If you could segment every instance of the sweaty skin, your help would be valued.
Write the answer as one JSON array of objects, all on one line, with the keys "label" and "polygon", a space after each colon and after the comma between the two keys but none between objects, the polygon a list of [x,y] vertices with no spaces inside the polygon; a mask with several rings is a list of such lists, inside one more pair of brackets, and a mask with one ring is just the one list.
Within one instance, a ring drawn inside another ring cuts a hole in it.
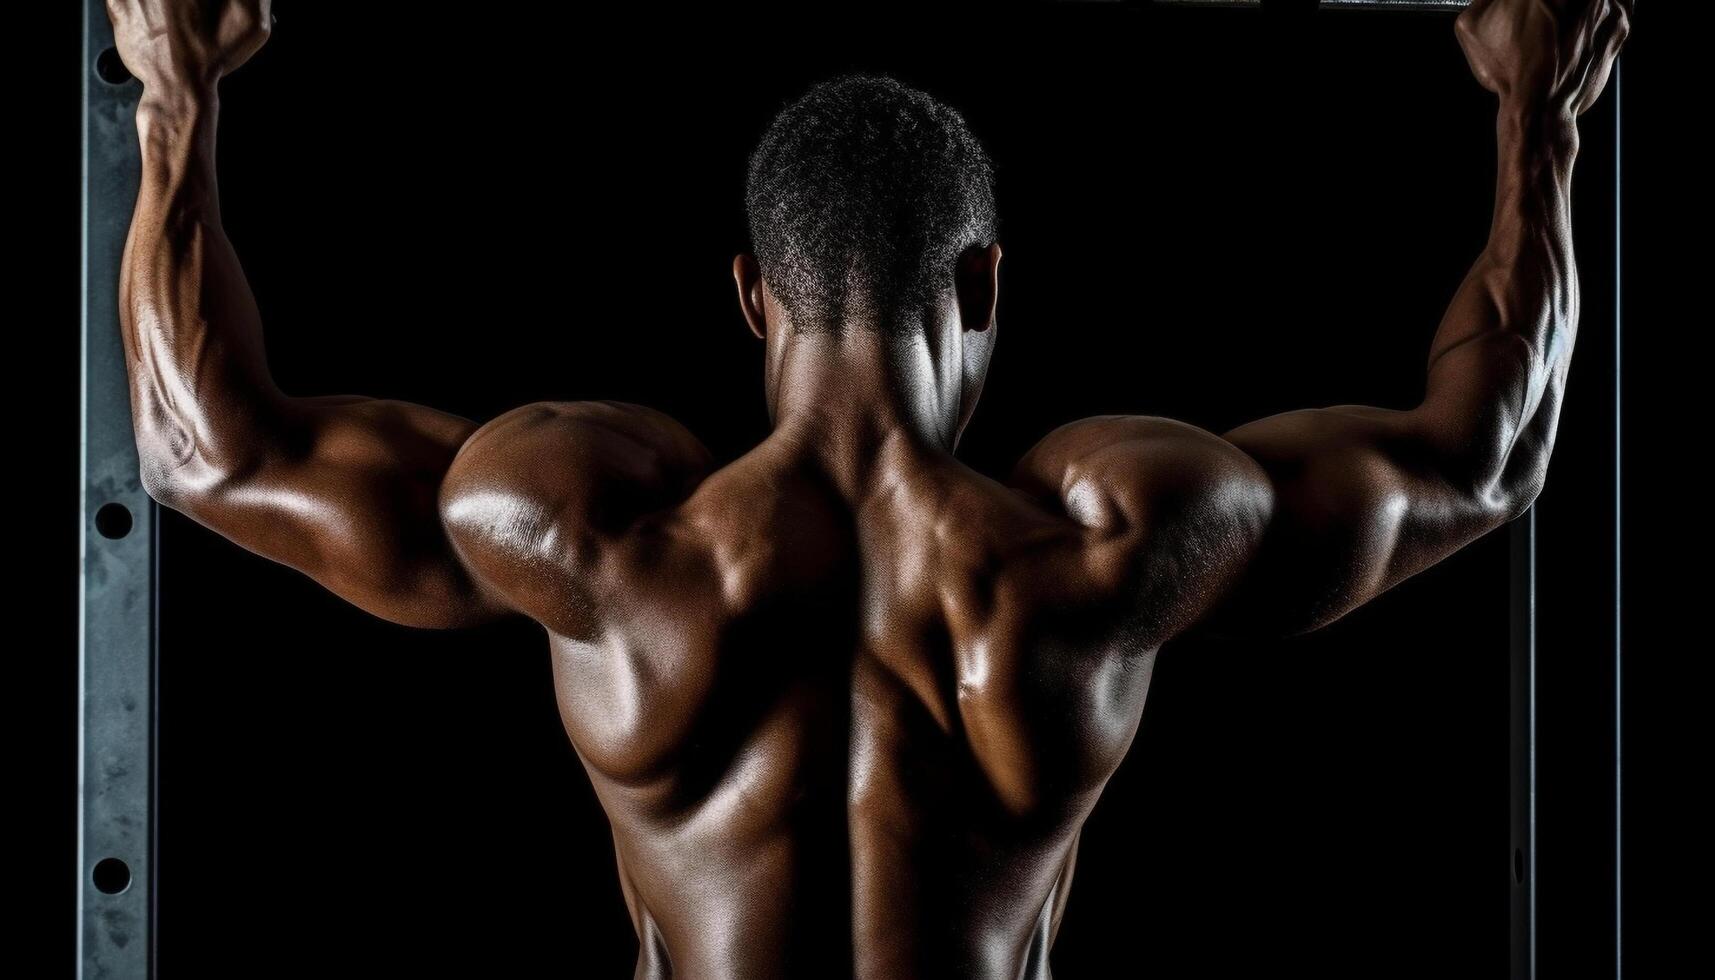
[{"label": "sweaty skin", "polygon": [[119,288],[141,474],[150,496],[256,553],[298,569],[375,616],[420,627],[459,627],[522,614],[546,628],[563,723],[610,818],[623,890],[641,943],[637,978],[1045,978],[1085,819],[1134,738],[1158,647],[1195,623],[1267,635],[1326,624],[1521,513],[1543,485],[1579,314],[1568,205],[1578,115],[1598,97],[1627,29],[1630,4],[1600,0],[1481,0],[1458,19],[1458,36],[1479,81],[1498,95],[1498,181],[1491,236],[1433,337],[1423,401],[1408,411],[1344,405],[1271,417],[1220,435],[1162,418],[1115,416],[1079,420],[1048,434],[1002,482],[968,470],[951,452],[976,402],[993,337],[999,246],[970,249],[916,335],[798,333],[747,255],[733,262],[740,307],[765,346],[772,435],[740,458],[721,466],[686,428],[657,411],[618,402],[533,403],[483,424],[396,400],[285,395],[267,371],[258,312],[220,219],[214,160],[218,80],[260,48],[272,23],[267,4],[248,0],[110,0],[120,55],[146,88],[137,116],[144,172]]}]

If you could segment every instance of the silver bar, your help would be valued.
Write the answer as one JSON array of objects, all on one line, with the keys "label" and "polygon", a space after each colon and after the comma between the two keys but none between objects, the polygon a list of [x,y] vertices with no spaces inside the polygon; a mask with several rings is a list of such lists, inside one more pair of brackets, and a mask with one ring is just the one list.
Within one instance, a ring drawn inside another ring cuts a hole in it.
[{"label": "silver bar", "polygon": [[1536,507],[1532,507],[1511,525],[1510,620],[1510,752],[1509,756],[1511,861],[1510,930],[1510,980],[1534,980],[1536,959],[1536,744]]},{"label": "silver bar", "polygon": [[[1471,0],[1319,0],[1319,7],[1354,9],[1409,10],[1455,10],[1468,6]],[[1179,6],[1260,7],[1264,5],[1264,0],[1155,0],[1156,3]]]},{"label": "silver bar", "polygon": [[1461,9],[1469,4],[1471,0],[1320,0],[1319,6],[1333,8],[1387,9],[1393,10],[1410,9]]},{"label": "silver bar", "polygon": [[93,980],[143,980],[153,975],[155,911],[155,591],[156,511],[140,482],[118,318],[118,278],[123,247],[140,179],[140,155],[134,115],[142,87],[117,62],[104,0],[86,0],[83,39],[82,375],[80,667],[78,977]]},{"label": "silver bar", "polygon": [[1623,142],[1621,138],[1623,111],[1620,64],[1617,58],[1611,71],[1614,124],[1614,239],[1613,418],[1613,537],[1614,555],[1613,578],[1614,622],[1613,643],[1613,746],[1614,764],[1613,783],[1614,925],[1614,977],[1619,980],[1623,977],[1623,871],[1622,822],[1623,813],[1622,752],[1622,620],[1623,616],[1622,533],[1622,377],[1621,370],[1622,336],[1622,185]]}]

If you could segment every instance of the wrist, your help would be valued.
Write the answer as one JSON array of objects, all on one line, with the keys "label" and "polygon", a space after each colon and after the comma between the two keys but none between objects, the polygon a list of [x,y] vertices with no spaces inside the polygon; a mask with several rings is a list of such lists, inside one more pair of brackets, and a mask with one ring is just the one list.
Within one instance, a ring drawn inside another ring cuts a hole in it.
[{"label": "wrist", "polygon": [[1503,146],[1510,145],[1532,155],[1545,153],[1559,160],[1569,161],[1576,155],[1579,139],[1576,117],[1567,111],[1516,100],[1502,102],[1497,118],[1497,132]]},{"label": "wrist", "polygon": [[218,88],[213,82],[158,78],[143,79],[144,85],[138,111],[164,117],[193,117],[211,111],[218,103]]},{"label": "wrist", "polygon": [[146,150],[152,146],[163,147],[212,141],[215,118],[218,111],[218,99],[213,86],[202,87],[184,84],[146,83],[137,110],[136,124],[141,141]]}]

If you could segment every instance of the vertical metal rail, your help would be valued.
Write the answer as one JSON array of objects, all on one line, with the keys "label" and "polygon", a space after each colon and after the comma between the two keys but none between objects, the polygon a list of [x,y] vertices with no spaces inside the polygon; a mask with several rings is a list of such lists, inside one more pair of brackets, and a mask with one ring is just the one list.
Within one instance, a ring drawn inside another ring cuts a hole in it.
[{"label": "vertical metal rail", "polygon": [[1532,507],[1511,525],[1510,614],[1510,728],[1509,748],[1511,853],[1512,861],[1510,917],[1510,980],[1534,980],[1536,973],[1535,829],[1536,817],[1536,567],[1535,563],[1536,509]]},{"label": "vertical metal rail", "polygon": [[111,26],[102,0],[85,0],[82,159],[82,399],[79,674],[78,977],[129,980],[153,975],[155,920],[155,599],[156,513],[140,483],[118,318],[118,278],[124,242],[140,179],[140,155],[134,120],[141,85],[128,77],[112,50]]},{"label": "vertical metal rail", "polygon": [[1622,349],[1623,345],[1622,298],[1623,147],[1622,128],[1624,114],[1620,65],[1616,59],[1611,76],[1614,121],[1613,170],[1614,248],[1613,365],[1613,512],[1613,604],[1614,628],[1612,636],[1613,738],[1613,880],[1614,977],[1619,980],[1623,977],[1623,857],[1622,834],[1623,804],[1623,728],[1622,693],[1623,644],[1622,423]]}]

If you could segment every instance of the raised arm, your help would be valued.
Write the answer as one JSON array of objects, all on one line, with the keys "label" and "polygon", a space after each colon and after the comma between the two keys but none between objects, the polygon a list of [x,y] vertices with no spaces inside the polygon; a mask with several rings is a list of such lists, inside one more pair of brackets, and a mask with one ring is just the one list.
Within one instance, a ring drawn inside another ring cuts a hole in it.
[{"label": "raised arm", "polygon": [[1479,81],[1499,96],[1497,189],[1490,238],[1441,322],[1429,352],[1425,399],[1410,411],[1348,406],[1289,413],[1250,423],[1224,436],[1262,466],[1273,487],[1273,512],[1260,548],[1240,587],[1214,612],[1219,623],[1235,629],[1296,632],[1324,625],[1524,512],[1541,490],[1553,443],[1580,311],[1568,199],[1578,140],[1576,117],[1598,98],[1627,31],[1631,3],[1611,0],[1477,0],[1457,21],[1459,40]]},{"label": "raised arm", "polygon": [[120,310],[142,480],[151,497],[255,552],[303,571],[342,597],[383,618],[410,625],[442,628],[476,623],[502,613],[501,605],[471,579],[454,555],[438,513],[437,498],[443,476],[476,424],[461,418],[403,402],[347,396],[294,398],[280,392],[266,366],[258,310],[220,219],[214,160],[218,80],[260,48],[272,25],[267,0],[110,0],[119,55],[145,88],[136,119],[142,148],[142,182],[123,261]]},{"label": "raised arm", "polygon": [[1627,30],[1630,4],[1611,0],[1477,0],[1458,20],[1459,39],[1480,82],[1500,96],[1498,188],[1489,242],[1457,293],[1431,344],[1424,401],[1408,411],[1342,405],[1269,417],[1218,436],[1175,421],[1112,415],[1075,422],[1050,434],[1021,461],[1012,483],[1034,497],[1059,499],[1069,515],[1090,529],[1094,560],[1156,616],[1151,635],[1159,640],[1200,619],[1227,633],[1299,633],[1325,625],[1523,512],[1543,486],[1579,315],[1568,203],[1577,140],[1576,117],[1598,97]]}]

